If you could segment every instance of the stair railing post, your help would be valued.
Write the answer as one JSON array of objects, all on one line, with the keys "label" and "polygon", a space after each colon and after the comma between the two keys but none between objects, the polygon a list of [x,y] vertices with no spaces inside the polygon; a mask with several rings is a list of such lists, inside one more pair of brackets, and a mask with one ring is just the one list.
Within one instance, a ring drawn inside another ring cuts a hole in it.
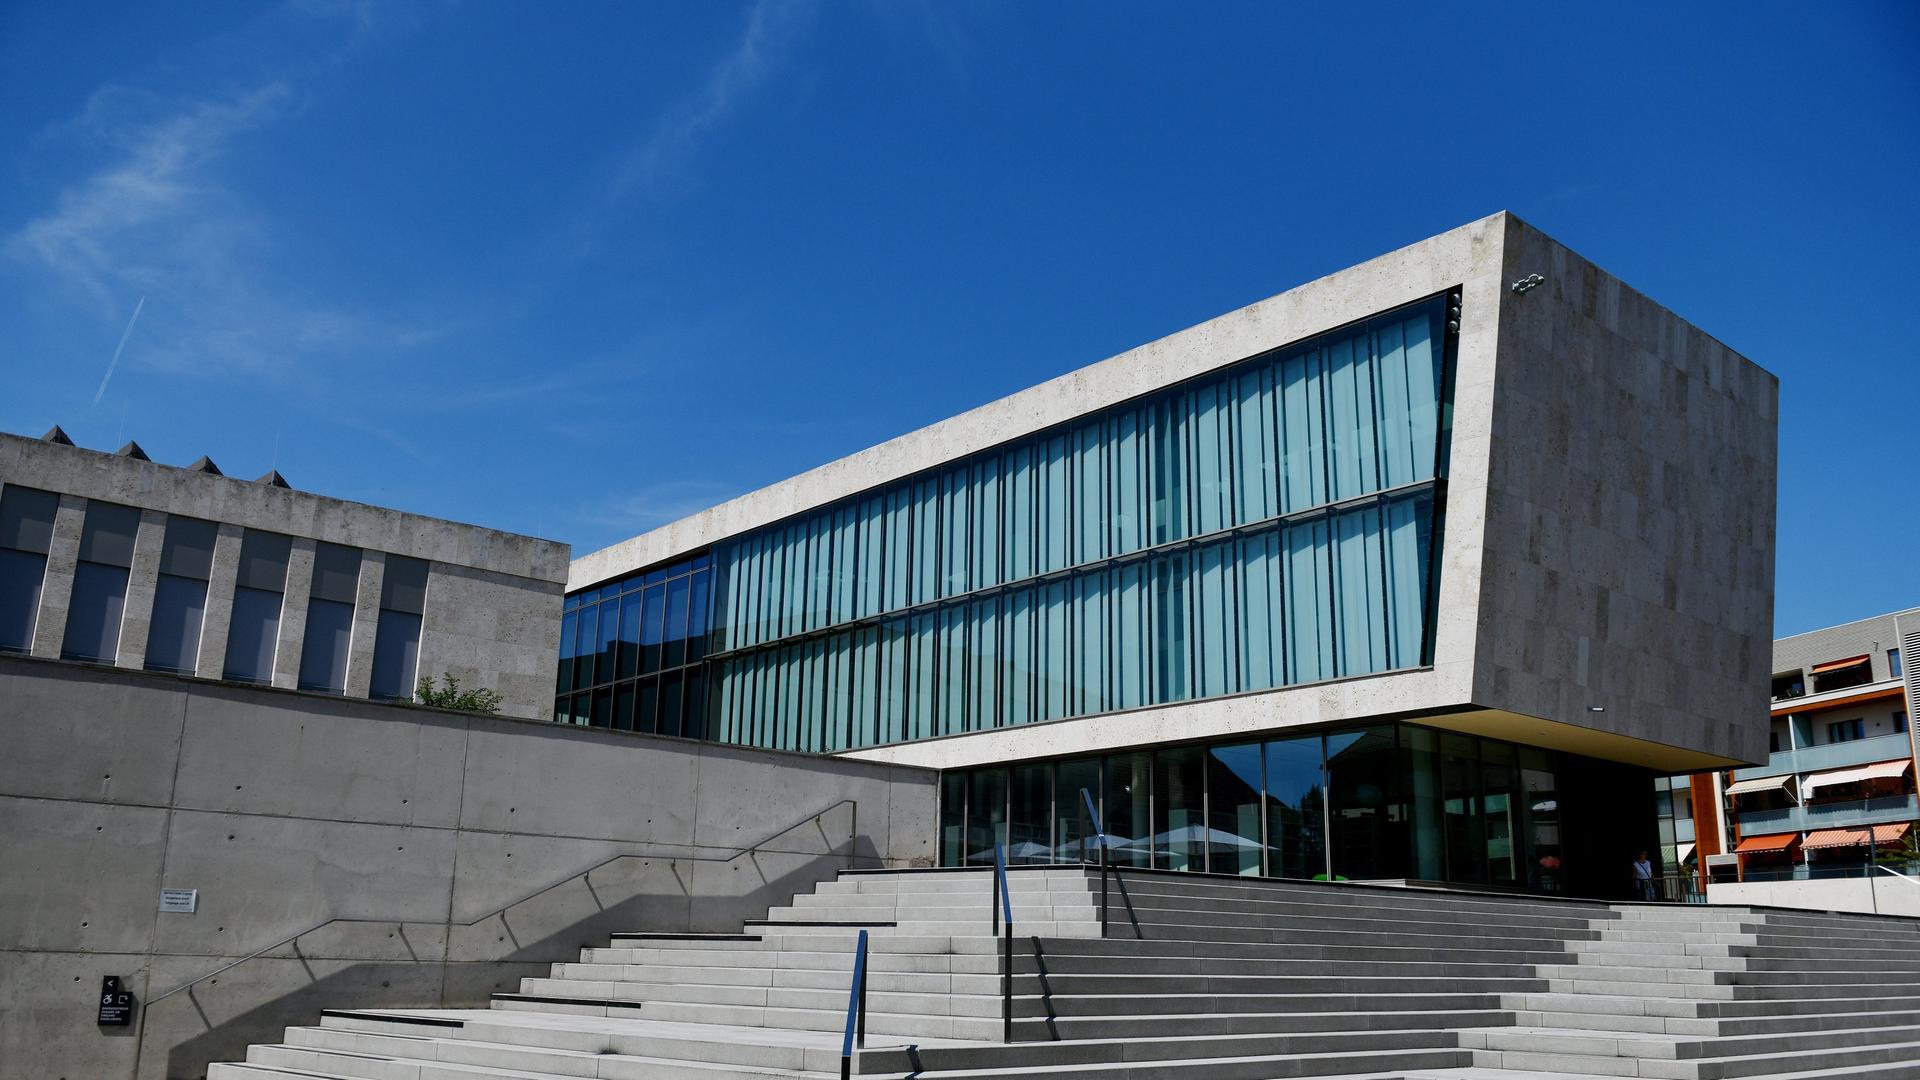
[{"label": "stair railing post", "polygon": [[1003,846],[995,842],[995,887],[997,904],[995,910],[995,934],[1002,934],[1002,1002],[1003,1042],[1012,1043],[1012,959],[1013,917],[1010,898],[1010,884],[1007,880]]},{"label": "stair railing post", "polygon": [[1108,910],[1109,846],[1107,836],[1095,805],[1087,788],[1080,789],[1084,805],[1090,815],[1094,833],[1097,839],[1100,852],[1100,932],[1103,939],[1108,936]]},{"label": "stair railing post", "polygon": [[862,928],[858,933],[852,983],[843,1037],[840,1071],[841,1080],[850,1080],[855,1043],[863,1050],[865,1046],[866,1009],[866,966],[868,950],[868,930]]}]

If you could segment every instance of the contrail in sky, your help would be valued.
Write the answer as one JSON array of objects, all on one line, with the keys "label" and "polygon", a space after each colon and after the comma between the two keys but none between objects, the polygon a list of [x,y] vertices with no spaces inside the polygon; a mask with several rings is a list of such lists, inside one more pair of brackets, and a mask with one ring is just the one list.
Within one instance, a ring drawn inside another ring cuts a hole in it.
[{"label": "contrail in sky", "polygon": [[134,311],[114,353],[112,359],[93,400],[93,405],[97,406],[115,369],[136,321],[144,305],[144,295],[137,303]]}]

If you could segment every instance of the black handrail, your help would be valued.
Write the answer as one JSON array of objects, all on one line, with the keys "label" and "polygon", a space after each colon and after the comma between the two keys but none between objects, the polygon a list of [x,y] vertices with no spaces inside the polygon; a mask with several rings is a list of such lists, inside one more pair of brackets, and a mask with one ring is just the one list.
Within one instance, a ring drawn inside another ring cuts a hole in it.
[{"label": "black handrail", "polygon": [[1096,806],[1087,788],[1080,789],[1084,804],[1089,812],[1094,834],[1097,839],[1100,851],[1100,879],[1101,883],[1100,906],[1100,922],[1101,938],[1108,937],[1108,907],[1109,847],[1108,838]]},{"label": "black handrail", "polygon": [[994,935],[1000,936],[1004,930],[1002,965],[1002,1000],[1003,1042],[1012,1043],[1012,951],[1013,919],[1010,896],[1010,889],[1006,874],[1003,845],[996,840],[994,847],[995,859],[994,893],[992,909]]},{"label": "black handrail", "polygon": [[861,929],[858,933],[853,973],[842,1047],[840,1071],[841,1080],[850,1080],[853,1052],[856,1043],[863,1050],[865,1045],[867,1006],[866,967],[868,952],[869,930]]}]

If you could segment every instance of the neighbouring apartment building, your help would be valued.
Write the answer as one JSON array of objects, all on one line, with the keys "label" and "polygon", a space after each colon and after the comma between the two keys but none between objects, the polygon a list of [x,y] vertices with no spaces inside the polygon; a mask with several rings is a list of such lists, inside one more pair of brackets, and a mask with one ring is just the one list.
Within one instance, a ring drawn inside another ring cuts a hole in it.
[{"label": "neighbouring apartment building", "polygon": [[1672,864],[1689,866],[1704,885],[1719,882],[1800,881],[1867,874],[1878,861],[1908,865],[1920,809],[1915,783],[1916,749],[1910,719],[1920,704],[1920,674],[1912,670],[1911,658],[1920,656],[1920,607],[1779,639],[1774,643],[1768,757],[1763,765],[1666,779],[1659,785],[1673,801],[1663,809],[1663,844],[1672,845]]},{"label": "neighbouring apartment building", "polygon": [[1769,374],[1509,215],[1499,215],[1293,290],[576,560],[569,578],[554,715],[567,722],[941,768],[941,862],[988,861],[997,838],[1020,860],[1077,859],[1097,811],[1122,863],[1220,873],[1435,881],[1550,891],[1614,891],[1636,849],[1659,847],[1648,781],[1669,772],[1759,761],[1771,602],[1776,382]]}]

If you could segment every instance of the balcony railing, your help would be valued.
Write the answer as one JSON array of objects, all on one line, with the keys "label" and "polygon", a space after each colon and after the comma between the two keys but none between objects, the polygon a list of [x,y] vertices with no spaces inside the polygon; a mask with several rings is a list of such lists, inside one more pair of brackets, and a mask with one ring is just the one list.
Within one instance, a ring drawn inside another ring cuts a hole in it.
[{"label": "balcony railing", "polygon": [[1864,799],[1844,800],[1768,810],[1753,810],[1737,814],[1742,835],[1747,835],[1857,826],[1914,820],[1920,816],[1920,797],[1905,795]]},{"label": "balcony railing", "polygon": [[1776,775],[1800,774],[1907,757],[1912,753],[1907,733],[1897,733],[1864,739],[1807,747],[1772,754],[1766,764],[1737,770],[1734,775],[1736,781]]}]

